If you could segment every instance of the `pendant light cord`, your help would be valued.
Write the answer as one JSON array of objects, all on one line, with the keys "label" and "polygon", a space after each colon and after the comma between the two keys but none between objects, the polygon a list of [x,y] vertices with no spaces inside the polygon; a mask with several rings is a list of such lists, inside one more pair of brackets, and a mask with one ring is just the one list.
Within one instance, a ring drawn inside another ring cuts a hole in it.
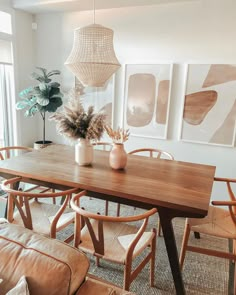
[{"label": "pendant light cord", "polygon": [[95,25],[95,0],[93,0],[93,21]]}]

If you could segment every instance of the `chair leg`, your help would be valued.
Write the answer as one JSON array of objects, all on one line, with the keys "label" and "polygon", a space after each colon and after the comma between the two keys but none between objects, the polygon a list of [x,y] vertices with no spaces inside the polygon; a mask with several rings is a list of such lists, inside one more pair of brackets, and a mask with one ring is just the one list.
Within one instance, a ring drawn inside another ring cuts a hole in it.
[{"label": "chair leg", "polygon": [[[236,254],[236,240],[233,239],[232,243],[233,243],[232,247],[233,247],[232,251],[235,256]],[[236,264],[236,261],[234,260],[230,261],[235,264]]]},{"label": "chair leg", "polygon": [[123,288],[124,290],[129,291],[130,286],[131,282],[130,279],[131,281],[131,276],[132,264],[132,260],[130,259],[129,258],[126,262],[124,270],[124,277]]},{"label": "chair leg", "polygon": [[187,246],[190,233],[190,227],[188,223],[187,224],[188,220],[186,220],[185,228],[184,233],[181,249],[180,256],[180,262],[179,260],[180,265],[180,269],[182,270],[185,257],[186,253],[186,248]]},{"label": "chair leg", "polygon": [[161,225],[159,220],[157,227],[157,234],[159,238],[161,235]]},{"label": "chair leg", "polygon": [[150,286],[153,287],[154,287],[154,283],[155,267],[155,261],[156,245],[156,229],[153,229],[153,231],[155,234],[155,235],[152,241],[151,246],[151,253],[150,270]]},{"label": "chair leg", "polygon": [[[51,198],[53,199],[53,204],[56,204],[56,198],[55,197]],[[54,193],[55,191],[55,189],[51,189],[51,192]]]},{"label": "chair leg", "polygon": [[96,256],[96,266],[99,267],[100,266],[99,262],[100,260],[98,259],[100,258]]},{"label": "chair leg", "polygon": [[236,263],[234,260],[234,293],[232,294],[236,295]]},{"label": "chair leg", "polygon": [[108,213],[109,205],[109,201],[106,200],[105,203],[105,214],[107,217]]},{"label": "chair leg", "polygon": [[120,215],[120,203],[117,203],[117,212],[116,216],[119,217]]}]

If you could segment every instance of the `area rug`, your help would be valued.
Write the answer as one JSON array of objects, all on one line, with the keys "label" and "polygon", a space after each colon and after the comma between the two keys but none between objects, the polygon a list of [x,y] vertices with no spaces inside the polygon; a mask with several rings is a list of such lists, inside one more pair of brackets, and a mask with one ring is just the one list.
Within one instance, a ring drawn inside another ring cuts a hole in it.
[{"label": "area rug", "polygon": [[[214,295],[226,295],[231,293],[228,290],[229,266],[228,260],[195,253],[187,252],[183,270],[183,278],[187,295],[191,295],[195,294],[199,295],[203,294]],[[156,262],[155,281],[155,287],[149,287],[149,268],[147,265],[144,269],[138,276],[131,285],[130,290],[138,295],[160,295],[175,294],[174,286],[163,237],[158,237],[157,242]],[[120,286],[123,286],[123,267],[100,259],[100,266],[96,267],[94,258],[90,255],[90,273]],[[210,238],[204,235],[199,239],[195,239],[193,235],[190,238],[190,242],[196,244],[206,247],[218,249],[227,251],[228,247],[228,242],[217,238]],[[185,220],[184,218],[174,218],[173,223],[178,250],[180,249],[182,239]],[[87,209],[102,213],[104,209],[104,201],[86,198],[82,204]],[[121,205],[121,216],[141,213],[143,210]],[[156,227],[158,220],[157,215],[150,219],[150,227]],[[114,215],[116,211],[116,205],[110,203],[109,212]]]}]

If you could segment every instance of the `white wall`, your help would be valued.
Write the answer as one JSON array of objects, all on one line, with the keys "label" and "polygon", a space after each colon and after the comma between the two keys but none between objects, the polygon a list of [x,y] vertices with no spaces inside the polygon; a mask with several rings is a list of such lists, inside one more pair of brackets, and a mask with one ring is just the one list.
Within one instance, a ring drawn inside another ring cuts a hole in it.
[{"label": "white wall", "polygon": [[[32,81],[29,77],[33,70],[35,66],[34,39],[34,32],[32,29],[33,16],[31,14],[16,10],[13,14],[13,24],[14,46],[14,63],[15,69],[16,91],[16,101],[19,101],[18,93],[22,90],[32,85]],[[18,144],[28,146],[32,146],[32,144],[37,138],[37,124],[37,120],[30,118],[24,118],[24,111],[17,111],[18,133]]]},{"label": "white wall", "polygon": [[[217,169],[216,173],[218,176],[231,177],[236,177],[236,149],[199,144],[187,143],[178,141],[178,135],[180,126],[181,106],[184,93],[184,63],[236,63],[236,43],[235,34],[236,20],[234,12],[236,11],[236,2],[232,0],[205,0],[189,3],[174,4],[102,10],[96,11],[96,22],[113,29],[115,33],[114,40],[117,57],[123,66],[118,72],[116,78],[116,109],[115,113],[116,125],[121,125],[121,112],[124,94],[124,63],[147,63],[170,62],[174,63],[168,135],[168,140],[156,140],[131,137],[126,145],[127,151],[137,147],[150,146],[161,148],[171,152],[177,160],[190,161],[200,163],[216,165]],[[35,16],[38,26],[36,38],[37,64],[43,66],[54,69],[55,68],[62,70],[62,83],[65,91],[73,85],[73,76],[63,65],[72,47],[74,29],[92,23],[93,12],[76,12],[61,14],[44,14]],[[55,134],[55,124],[50,122],[48,127],[49,137],[56,142],[62,142],[63,138]]]}]

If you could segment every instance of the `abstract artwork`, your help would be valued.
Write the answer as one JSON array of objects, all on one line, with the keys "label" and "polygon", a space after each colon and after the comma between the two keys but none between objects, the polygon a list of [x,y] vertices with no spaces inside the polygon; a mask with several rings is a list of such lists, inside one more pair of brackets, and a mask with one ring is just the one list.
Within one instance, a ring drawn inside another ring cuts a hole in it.
[{"label": "abstract artwork", "polygon": [[172,68],[172,64],[157,64],[153,65],[147,64],[127,64],[125,70],[125,93],[124,116],[124,127],[129,129],[131,135],[145,137],[161,138],[165,139],[167,136],[168,116],[169,112],[170,95]]},{"label": "abstract artwork", "polygon": [[91,105],[95,106],[94,107],[95,112],[102,112],[106,114],[106,124],[113,126],[113,110],[114,88],[114,77],[110,78],[103,87],[84,87],[76,77],[75,82],[75,86],[76,90],[80,92],[80,97],[83,104],[86,110]]},{"label": "abstract artwork", "polygon": [[186,141],[217,145],[230,146],[234,146],[235,134],[236,110],[236,65],[222,64],[190,64],[188,66],[186,78],[186,88],[183,107],[183,112],[181,134],[181,140]]}]

